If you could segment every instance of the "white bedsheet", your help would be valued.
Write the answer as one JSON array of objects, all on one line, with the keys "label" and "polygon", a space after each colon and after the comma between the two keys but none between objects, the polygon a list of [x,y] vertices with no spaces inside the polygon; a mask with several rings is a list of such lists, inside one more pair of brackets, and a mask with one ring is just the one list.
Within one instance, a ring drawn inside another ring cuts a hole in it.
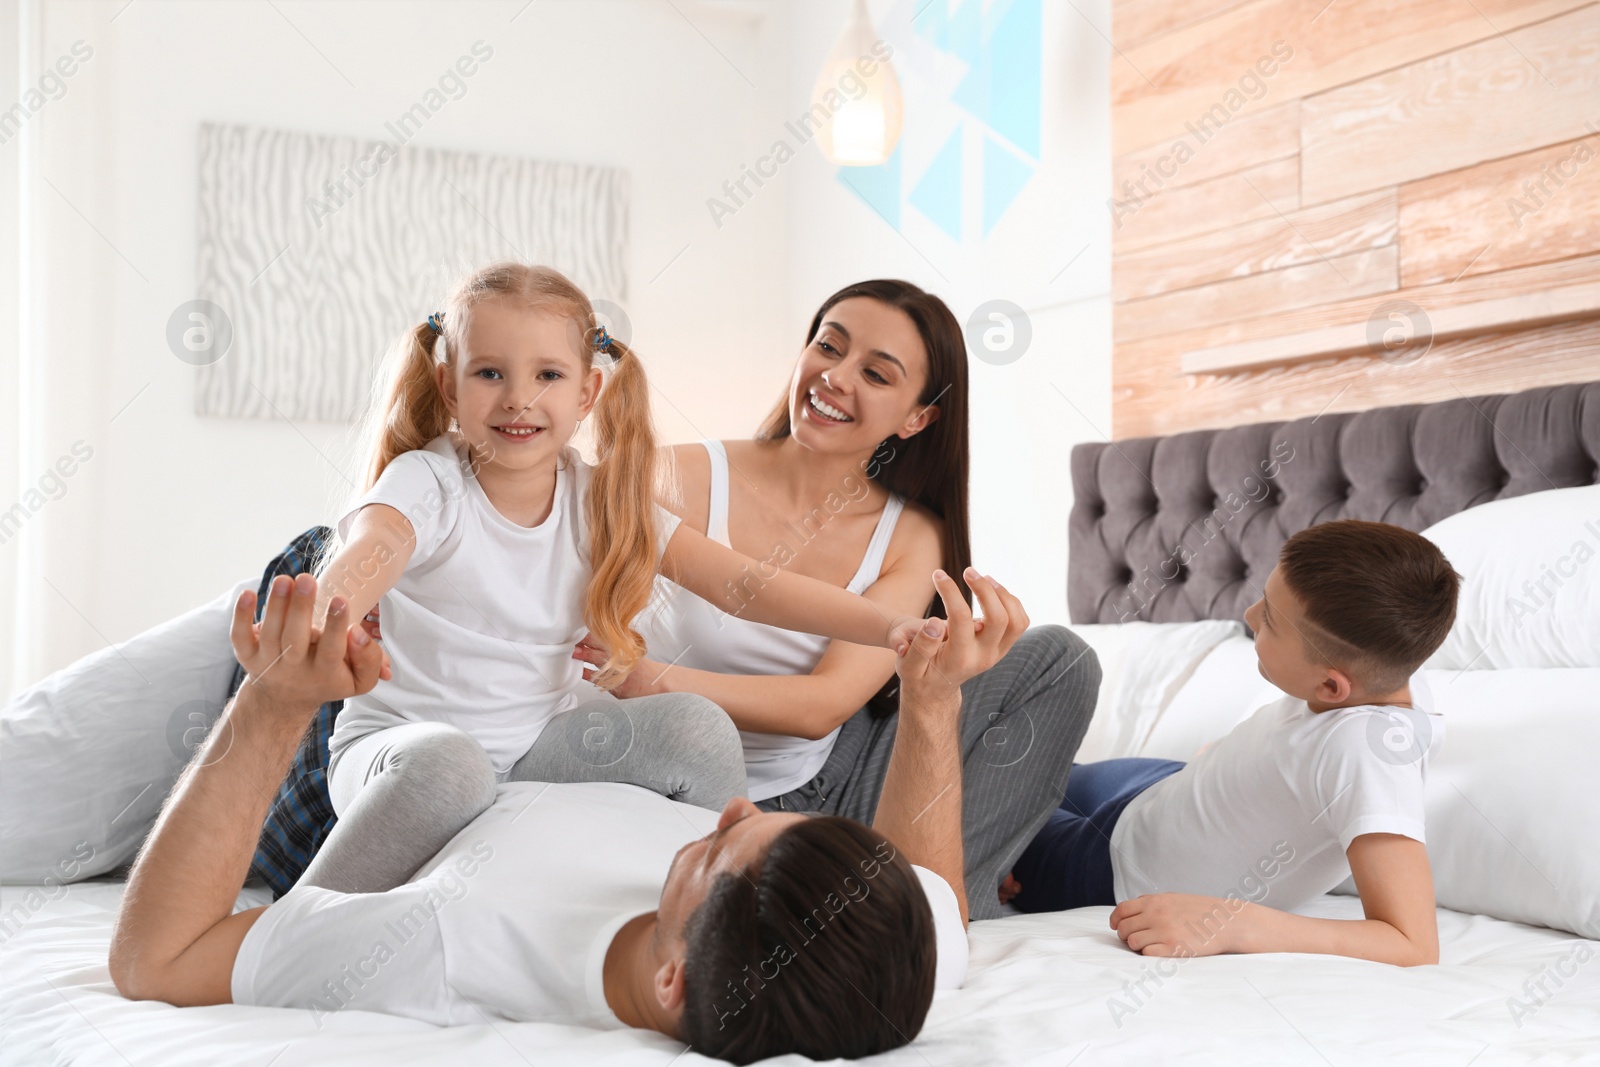
[{"label": "white bedsheet", "polygon": [[[1211,1062],[1332,1065],[1407,1063],[1481,1065],[1516,1062],[1600,1062],[1600,944],[1553,931],[1440,909],[1441,966],[1405,969],[1334,957],[1279,955],[1213,957],[1179,963],[1134,956],[1109,931],[1104,907],[1047,915],[1010,917],[972,926],[972,964],[966,989],[939,997],[916,1044],[874,1061],[918,1067],[994,1063],[1018,1064]],[[187,1009],[123,1000],[110,982],[105,958],[122,882],[93,881],[45,891],[56,898],[30,909],[27,886],[0,889],[0,916],[23,919],[0,931],[0,1064],[231,1065],[295,1067],[310,1064],[687,1064],[704,1061],[665,1037],[635,1031],[603,1032],[554,1025],[497,1023],[449,1029],[355,1010],[316,1022],[309,1011],[233,1006]],[[1324,896],[1305,911],[1326,917],[1359,918],[1359,900]],[[265,890],[245,890],[239,908],[267,902]]]}]

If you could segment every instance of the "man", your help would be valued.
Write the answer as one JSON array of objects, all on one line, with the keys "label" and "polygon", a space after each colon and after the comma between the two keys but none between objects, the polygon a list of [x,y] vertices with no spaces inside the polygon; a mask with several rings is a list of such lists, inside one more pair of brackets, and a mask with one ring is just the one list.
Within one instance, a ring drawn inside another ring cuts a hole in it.
[{"label": "man", "polygon": [[325,630],[313,632],[314,578],[276,579],[258,630],[250,591],[235,604],[231,641],[248,678],[173,791],[130,876],[109,957],[113,980],[124,996],[188,1005],[245,1002],[335,1011],[347,1004],[451,1025],[491,1018],[548,1019],[653,1029],[739,1064],[794,1050],[817,1059],[868,1055],[907,1043],[919,1032],[932,998],[937,954],[934,915],[911,861],[943,878],[965,923],[958,734],[962,683],[997,663],[1029,624],[1020,602],[990,578],[970,581],[984,615],[976,624],[953,579],[935,576],[949,618],[899,631],[900,725],[873,828],[838,817],[764,812],[735,799],[704,837],[693,810],[627,784],[504,785],[495,803],[406,884],[386,893],[356,895],[303,884],[271,906],[232,914],[265,812],[311,716],[322,703],[370,690],[382,670],[383,652],[349,617],[343,598],[333,598]]}]

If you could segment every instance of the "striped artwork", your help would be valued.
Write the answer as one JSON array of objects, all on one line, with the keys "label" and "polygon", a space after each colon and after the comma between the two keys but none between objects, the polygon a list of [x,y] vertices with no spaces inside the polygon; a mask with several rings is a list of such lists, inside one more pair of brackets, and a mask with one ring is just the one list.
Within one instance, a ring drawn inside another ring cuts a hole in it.
[{"label": "striped artwork", "polygon": [[510,259],[549,264],[563,271],[593,299],[625,304],[628,174],[616,169],[528,160],[260,128],[204,124],[199,135],[198,297],[215,303],[232,323],[232,345],[218,360],[197,370],[196,412],[201,415],[352,422],[364,411],[379,363],[399,335],[435,310],[457,278],[478,266]]}]

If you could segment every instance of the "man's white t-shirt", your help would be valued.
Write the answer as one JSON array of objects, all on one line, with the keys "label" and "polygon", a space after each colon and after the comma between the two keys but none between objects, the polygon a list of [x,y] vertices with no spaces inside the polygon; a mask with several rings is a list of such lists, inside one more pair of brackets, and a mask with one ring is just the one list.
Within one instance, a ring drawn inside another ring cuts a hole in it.
[{"label": "man's white t-shirt", "polygon": [[[349,894],[300,884],[264,912],[243,939],[231,974],[234,1003],[309,1009],[320,1016],[345,1008],[390,1013],[442,1025],[480,1024],[487,1019],[570,1022],[611,1029],[622,1025],[606,1003],[602,982],[605,953],[624,922],[657,907],[671,861],[679,848],[715,830],[717,813],[671,801],[640,787],[620,783],[501,784],[496,801],[406,884],[384,893]],[[938,988],[956,988],[964,980],[968,947],[953,892],[940,876],[916,867],[933,910],[938,936]]]},{"label": "man's white t-shirt", "polygon": [[1111,834],[1111,857],[1117,902],[1148,893],[1180,892],[1241,899],[1289,910],[1334,888],[1350,874],[1345,851],[1357,835],[1388,832],[1424,842],[1424,782],[1427,764],[1443,745],[1444,721],[1433,709],[1432,695],[1420,674],[1410,679],[1413,708],[1361,706],[1315,713],[1302,701],[1289,696],[1263,707],[1176,772],[1137,795],[1122,812]]},{"label": "man's white t-shirt", "polygon": [[[335,758],[350,744],[374,730],[416,721],[445,721],[464,729],[484,746],[497,774],[505,774],[529,749],[551,716],[607,695],[582,679],[583,664],[571,657],[574,645],[587,631],[581,605],[591,574],[585,497],[593,471],[571,447],[562,450],[550,514],[538,527],[521,527],[497,511],[469,467],[465,442],[448,433],[391,461],[372,488],[339,519],[338,534],[347,537],[357,511],[369,503],[387,503],[409,518],[417,539],[403,577],[380,600],[381,626],[393,673],[368,693],[347,699],[329,744]],[[656,505],[658,561],[679,522],[678,516]]]}]

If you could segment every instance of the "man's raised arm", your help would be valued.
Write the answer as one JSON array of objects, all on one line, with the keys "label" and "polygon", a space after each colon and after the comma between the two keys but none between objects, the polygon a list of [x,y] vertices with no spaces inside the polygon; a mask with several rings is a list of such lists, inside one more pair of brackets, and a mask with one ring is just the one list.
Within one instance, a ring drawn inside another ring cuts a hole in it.
[{"label": "man's raised arm", "polygon": [[275,578],[258,633],[253,625],[255,593],[247,590],[236,603],[231,633],[234,651],[249,676],[175,785],[130,874],[110,948],[110,972],[119,992],[131,999],[162,1000],[180,1006],[226,1003],[231,1000],[231,974],[240,944],[264,908],[231,913],[248,870],[269,805],[317,708],[327,701],[366,692],[376,684],[383,664],[383,650],[359,628],[352,630],[344,598],[334,597],[325,629],[319,639],[311,626],[317,581],[307,573],[295,579]]},{"label": "man's raised arm", "polygon": [[930,619],[899,654],[900,702],[895,741],[873,825],[899,849],[907,860],[938,873],[954,889],[964,924],[968,916],[962,830],[962,768],[959,739],[962,683],[997,664],[1028,626],[1028,618],[1019,601],[992,580],[969,568],[965,574],[984,615],[976,622],[955,581],[941,570],[934,573],[935,586],[945,605],[948,620]]}]

